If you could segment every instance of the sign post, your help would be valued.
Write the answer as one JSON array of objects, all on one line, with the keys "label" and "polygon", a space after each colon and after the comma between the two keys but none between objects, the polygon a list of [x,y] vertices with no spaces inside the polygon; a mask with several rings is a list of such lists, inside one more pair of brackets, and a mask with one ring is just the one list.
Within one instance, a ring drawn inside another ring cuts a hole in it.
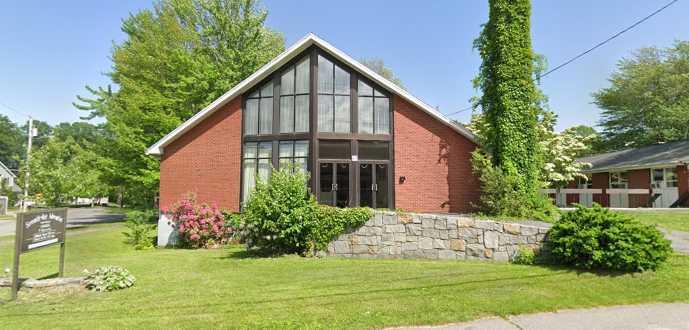
[{"label": "sign post", "polygon": [[11,300],[15,300],[19,289],[19,267],[21,254],[35,250],[44,247],[60,244],[59,265],[59,277],[63,277],[64,269],[65,238],[67,215],[67,209],[49,209],[37,211],[18,213],[16,223],[15,248],[13,267]]}]

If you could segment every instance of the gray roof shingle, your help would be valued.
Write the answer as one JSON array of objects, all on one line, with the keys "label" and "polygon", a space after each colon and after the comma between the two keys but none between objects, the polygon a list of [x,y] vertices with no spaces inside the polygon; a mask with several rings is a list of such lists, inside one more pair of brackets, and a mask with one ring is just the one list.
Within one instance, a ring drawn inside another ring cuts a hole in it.
[{"label": "gray roof shingle", "polygon": [[620,170],[649,167],[671,165],[678,165],[689,162],[689,140],[684,140],[654,145],[637,148],[589,156],[578,159],[578,161],[591,163],[593,166],[584,172],[599,172],[609,170]]}]

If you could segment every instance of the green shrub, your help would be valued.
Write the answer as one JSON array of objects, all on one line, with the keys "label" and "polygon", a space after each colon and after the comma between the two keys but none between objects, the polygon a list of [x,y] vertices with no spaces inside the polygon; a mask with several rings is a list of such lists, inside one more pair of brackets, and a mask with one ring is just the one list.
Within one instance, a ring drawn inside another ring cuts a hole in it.
[{"label": "green shrub", "polygon": [[536,257],[535,251],[531,248],[527,247],[520,247],[519,251],[518,252],[515,256],[513,260],[513,263],[517,264],[526,265],[531,265],[535,263]]},{"label": "green shrub", "polygon": [[613,212],[596,204],[591,208],[577,206],[576,210],[565,214],[553,227],[549,233],[549,243],[551,252],[556,261],[581,268],[590,269],[602,269],[626,271],[635,271],[654,270],[667,259],[671,252],[670,244],[657,229],[651,226],[645,225],[626,215]]},{"label": "green shrub", "polygon": [[138,250],[154,248],[157,235],[156,226],[157,212],[154,210],[148,210],[144,211],[132,211],[127,213],[127,220],[125,223],[125,227],[129,230],[122,233],[124,234],[126,243],[131,245]]},{"label": "green shrub", "polygon": [[360,225],[367,221],[372,215],[372,210],[367,208],[355,208],[341,209],[333,207],[318,205],[314,197],[307,189],[308,175],[288,168],[278,171],[274,171],[267,182],[259,182],[246,203],[241,217],[243,238],[249,245],[267,249],[277,253],[295,253],[306,254],[325,249],[328,243],[349,228]]},{"label": "green shrub", "polygon": [[549,222],[553,222],[559,211],[548,198],[538,193],[534,193],[526,192],[519,188],[521,184],[522,180],[515,175],[511,175],[494,166],[491,161],[490,157],[483,154],[479,149],[472,153],[472,163],[473,171],[479,178],[482,193],[479,202],[477,206],[480,212],[486,215],[510,218],[534,219]]},{"label": "green shrub", "polygon": [[289,168],[278,171],[273,171],[267,182],[259,180],[243,208],[242,219],[243,224],[242,231],[243,237],[249,245],[264,248],[280,253],[301,253],[309,250],[309,230],[314,222],[318,204],[307,188],[308,175],[300,172],[295,172]]},{"label": "green shrub", "polygon": [[95,291],[112,291],[127,288],[133,286],[136,280],[134,276],[127,270],[123,268],[115,266],[98,267],[94,272],[89,272],[88,270],[84,270],[85,277],[83,283],[87,289]]}]

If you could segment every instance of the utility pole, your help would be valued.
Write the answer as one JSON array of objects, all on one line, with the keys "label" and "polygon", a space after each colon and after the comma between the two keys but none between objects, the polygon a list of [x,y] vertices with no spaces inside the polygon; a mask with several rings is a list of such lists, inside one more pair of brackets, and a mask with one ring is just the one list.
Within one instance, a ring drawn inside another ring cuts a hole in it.
[{"label": "utility pole", "polygon": [[27,207],[28,193],[29,189],[30,167],[29,163],[30,161],[30,157],[32,146],[32,139],[34,135],[33,120],[31,116],[29,116],[28,129],[27,135],[28,135],[27,151],[26,162],[26,170],[24,186],[24,196],[22,204],[22,211],[26,211]]}]

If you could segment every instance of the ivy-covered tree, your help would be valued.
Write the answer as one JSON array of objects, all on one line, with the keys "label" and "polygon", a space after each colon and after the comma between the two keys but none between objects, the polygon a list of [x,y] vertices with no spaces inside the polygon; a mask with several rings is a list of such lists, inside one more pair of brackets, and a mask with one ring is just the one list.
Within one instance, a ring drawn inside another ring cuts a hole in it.
[{"label": "ivy-covered tree", "polygon": [[515,188],[526,194],[536,194],[540,185],[539,181],[542,162],[537,131],[539,94],[536,89],[533,79],[534,67],[534,54],[531,46],[530,25],[531,5],[530,0],[489,0],[489,18],[475,44],[483,60],[477,82],[482,92],[479,102],[486,117],[486,148],[490,151],[493,164],[498,167],[507,175],[516,177]]},{"label": "ivy-covered tree", "polygon": [[158,187],[159,161],[145,155],[145,149],[283,51],[284,43],[282,35],[265,27],[266,12],[254,0],[161,0],[150,10],[146,9],[133,14],[124,20],[121,26],[127,37],[122,43],[115,45],[112,52],[113,70],[108,74],[117,88],[87,88],[93,97],[79,97],[80,103],[75,106],[90,112],[85,118],[104,117],[105,145],[100,149],[105,160],[103,166],[110,185],[118,187],[130,203],[150,204]]}]

